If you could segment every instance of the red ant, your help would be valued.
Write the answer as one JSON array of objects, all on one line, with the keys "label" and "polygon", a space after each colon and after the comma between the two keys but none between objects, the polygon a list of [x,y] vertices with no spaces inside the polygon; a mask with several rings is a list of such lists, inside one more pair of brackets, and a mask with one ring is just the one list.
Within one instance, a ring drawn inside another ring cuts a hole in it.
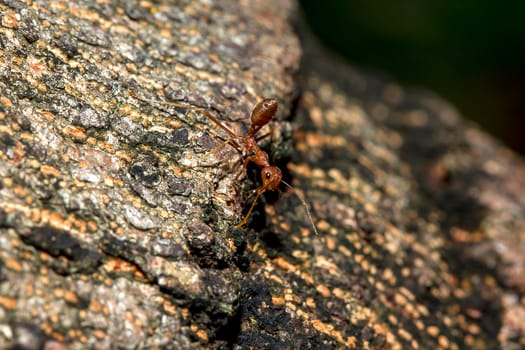
[{"label": "red ant", "polygon": [[295,188],[282,179],[282,171],[276,166],[270,165],[269,158],[266,152],[260,149],[256,143],[269,134],[256,138],[255,134],[271,121],[276,114],[278,107],[277,99],[267,98],[256,104],[251,113],[251,123],[248,131],[245,136],[239,136],[233,131],[204,109],[198,107],[188,106],[172,102],[158,102],[161,104],[176,107],[199,111],[219,127],[228,133],[232,138],[217,147],[213,152],[226,144],[230,144],[245,157],[241,172],[238,173],[237,178],[246,170],[249,163],[252,162],[261,170],[262,185],[255,190],[256,196],[252,203],[251,207],[243,218],[236,226],[238,228],[245,225],[259,198],[266,190],[276,191],[281,183],[293,191],[300,200],[305,208],[308,217],[316,235],[319,234],[315,225],[309,208],[304,198],[295,189]]}]

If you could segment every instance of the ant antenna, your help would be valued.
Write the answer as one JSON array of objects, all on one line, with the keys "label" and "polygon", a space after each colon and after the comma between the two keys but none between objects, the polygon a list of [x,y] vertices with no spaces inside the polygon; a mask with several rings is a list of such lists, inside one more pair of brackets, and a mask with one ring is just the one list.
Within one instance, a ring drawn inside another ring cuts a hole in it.
[{"label": "ant antenna", "polygon": [[305,209],[311,225],[313,229],[316,236],[319,236],[319,234],[315,224],[312,217],[310,209],[306,201],[299,191],[296,190],[293,186],[289,184],[285,181],[281,179],[281,182],[287,187],[294,192],[297,197],[299,198],[303,205]]}]

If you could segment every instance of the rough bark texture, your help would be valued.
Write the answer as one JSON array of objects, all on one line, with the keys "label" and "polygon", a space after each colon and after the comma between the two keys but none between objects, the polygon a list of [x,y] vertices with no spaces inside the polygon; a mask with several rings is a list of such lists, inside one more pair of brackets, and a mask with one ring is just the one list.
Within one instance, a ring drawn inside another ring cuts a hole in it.
[{"label": "rough bark texture", "polygon": [[[337,61],[305,37],[302,47],[288,19],[295,6],[289,1],[191,1],[171,3],[71,1],[0,1],[0,347],[85,349],[198,348],[316,349],[321,348],[495,348],[518,349],[525,347],[525,195],[525,166],[523,161],[474,127],[464,122],[449,105],[429,93],[406,89],[393,82]],[[229,137],[199,111],[162,104],[168,100],[205,108],[240,134],[246,129],[250,109],[262,96],[277,96],[282,107],[264,149],[311,205],[321,236],[315,237],[301,203],[292,191],[263,198],[245,229],[234,228],[248,205],[248,191],[258,185],[257,172],[238,175],[243,156],[229,145],[214,150]],[[301,49],[305,55],[300,73]]]}]

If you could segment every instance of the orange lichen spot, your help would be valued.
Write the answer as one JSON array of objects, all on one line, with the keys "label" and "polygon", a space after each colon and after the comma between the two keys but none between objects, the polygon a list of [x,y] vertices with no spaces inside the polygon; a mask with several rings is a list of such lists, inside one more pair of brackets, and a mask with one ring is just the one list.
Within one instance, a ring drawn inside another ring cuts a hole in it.
[{"label": "orange lichen spot", "polygon": [[40,167],[40,171],[45,175],[57,177],[61,177],[62,175],[62,173],[57,169],[51,166],[47,165],[43,165]]},{"label": "orange lichen spot", "polygon": [[339,245],[337,250],[344,255],[348,257],[352,256],[352,252],[345,246],[343,245]]},{"label": "orange lichen spot", "polygon": [[[337,247],[336,240],[334,239],[330,236],[325,236],[324,239],[326,246],[329,250],[333,250]],[[317,224],[317,226],[318,228],[323,231],[324,229],[322,228],[323,226],[319,224],[326,221],[322,220]]]},{"label": "orange lichen spot", "polygon": [[131,273],[135,274],[138,271],[136,266],[124,260],[117,258],[111,258],[113,259],[108,259],[104,265],[103,264],[103,269],[108,272],[119,273]]},{"label": "orange lichen spot", "polygon": [[115,148],[112,144],[100,141],[99,140],[98,145],[97,143],[98,147],[104,150],[108,153],[110,154],[114,154],[115,152]]},{"label": "orange lichen spot", "polygon": [[105,338],[108,335],[102,330],[94,330],[92,333],[96,338],[101,339]]},{"label": "orange lichen spot", "polygon": [[3,180],[4,185],[9,188],[13,186],[13,179],[9,177],[4,177]]},{"label": "orange lichen spot", "polygon": [[401,275],[402,277],[406,277],[410,276],[410,269],[407,267],[403,267],[401,270]]},{"label": "orange lichen spot", "polygon": [[84,128],[77,126],[68,126],[63,129],[63,133],[67,136],[68,136],[75,140],[80,141],[85,140],[87,136]]},{"label": "orange lichen spot", "polygon": [[208,55],[208,56],[210,60],[214,62],[218,62],[219,60],[219,56],[217,54],[213,53],[211,54]]},{"label": "orange lichen spot", "polygon": [[356,254],[353,256],[353,260],[357,263],[361,263],[364,259],[364,255],[360,254]]},{"label": "orange lichen spot", "polygon": [[[48,277],[49,271],[47,267],[43,266],[41,267],[40,268],[40,276],[45,276],[44,280],[43,278],[43,283],[46,284],[50,283],[49,282]],[[50,256],[46,253],[45,252],[46,257],[44,259],[50,260]],[[40,255],[41,260],[42,259],[42,255]],[[44,260],[42,261],[47,261],[45,260]]]},{"label": "orange lichen spot", "polygon": [[46,84],[42,82],[38,82],[36,87],[37,91],[41,94],[45,94],[47,92],[47,88]]},{"label": "orange lichen spot", "polygon": [[382,279],[388,282],[393,285],[395,284],[397,279],[396,278],[391,268],[386,268],[383,270]]},{"label": "orange lichen spot", "polygon": [[406,303],[406,299],[403,295],[399,293],[395,293],[394,298],[395,303],[399,305],[404,305]]},{"label": "orange lichen spot", "polygon": [[406,330],[402,328],[401,327],[398,331],[399,336],[404,339],[404,340],[409,341],[412,339],[412,335]]},{"label": "orange lichen spot", "polygon": [[349,336],[345,342],[346,345],[351,348],[355,348],[357,345],[357,338],[354,336]]},{"label": "orange lichen spot", "polygon": [[297,306],[295,304],[291,303],[288,302],[286,305],[287,310],[289,310],[294,314],[296,314],[297,310]]},{"label": "orange lichen spot", "polygon": [[87,319],[88,315],[86,310],[85,309],[81,309],[83,310],[80,310],[78,315],[81,320]]},{"label": "orange lichen spot", "polygon": [[339,298],[344,299],[345,297],[345,292],[341,289],[337,287],[332,290],[333,295]]},{"label": "orange lichen spot", "polygon": [[78,336],[79,332],[78,330],[74,329],[71,329],[67,330],[68,339],[69,338],[76,338]]},{"label": "orange lichen spot", "polygon": [[40,210],[38,209],[32,209],[29,214],[31,219],[34,223],[38,223],[40,222],[42,218],[42,214]]},{"label": "orange lichen spot", "polygon": [[396,316],[393,314],[389,314],[387,318],[389,322],[393,325],[397,325],[398,324],[398,320]]},{"label": "orange lichen spot", "polygon": [[440,331],[438,327],[436,326],[428,326],[426,330],[429,335],[433,337],[437,337],[439,335]]},{"label": "orange lichen spot", "polygon": [[405,297],[411,301],[414,301],[415,299],[415,297],[413,293],[405,287],[400,287],[399,290],[399,292],[403,294]]},{"label": "orange lichen spot", "polygon": [[63,290],[59,288],[55,288],[53,291],[54,296],[58,298],[62,298],[64,296],[64,292]]},{"label": "orange lichen spot", "polygon": [[310,284],[314,284],[314,279],[312,275],[305,272],[302,272],[300,275],[303,280],[307,283]]},{"label": "orange lichen spot", "polygon": [[476,335],[481,333],[481,330],[478,324],[470,324],[468,327],[468,332],[472,334]]},{"label": "orange lichen spot", "polygon": [[293,291],[290,289],[286,288],[284,292],[284,298],[286,302],[292,302],[290,301],[300,302],[300,298],[294,294],[293,295]]},{"label": "orange lichen spot", "polygon": [[25,297],[28,298],[33,296],[34,290],[34,286],[31,284],[26,284],[25,289]]},{"label": "orange lichen spot", "polygon": [[278,276],[274,274],[270,274],[269,272],[265,272],[265,277],[266,277],[276,282],[281,285],[285,283],[284,282],[281,277]]},{"label": "orange lichen spot", "polygon": [[341,344],[345,344],[350,347],[355,347],[357,343],[357,339],[353,336],[351,336],[345,340],[342,336],[341,332],[334,329],[334,326],[330,324],[327,324],[319,320],[313,320],[311,323],[314,328],[320,332],[328,335],[334,339]]},{"label": "orange lichen spot", "polygon": [[102,311],[102,305],[98,300],[92,299],[90,303],[89,308],[92,312],[98,313]]},{"label": "orange lichen spot", "polygon": [[80,168],[85,169],[89,166],[87,162],[84,160],[80,160],[82,161],[78,162],[78,167]]},{"label": "orange lichen spot", "polygon": [[360,264],[362,269],[365,271],[369,271],[371,267],[369,260],[365,259],[363,259]]},{"label": "orange lichen spot", "polygon": [[424,322],[423,322],[419,319],[415,320],[414,319],[414,323],[416,327],[419,331],[423,331],[425,329],[425,325]]},{"label": "orange lichen spot", "polygon": [[108,187],[113,187],[114,185],[113,177],[112,176],[109,176],[105,177],[103,181],[104,181],[104,185]]},{"label": "orange lichen spot", "polygon": [[325,285],[319,284],[316,288],[316,289],[323,297],[328,298],[331,294],[330,290]]},{"label": "orange lichen spot", "polygon": [[302,250],[293,250],[291,254],[294,258],[302,260],[306,260],[309,258],[309,254],[306,251]]},{"label": "orange lichen spot", "polygon": [[13,191],[17,196],[22,197],[26,196],[27,194],[27,192],[25,188],[21,186],[15,186],[13,190]]},{"label": "orange lichen spot", "polygon": [[442,335],[438,337],[438,343],[441,347],[445,348],[449,348],[450,346],[450,342],[448,338],[443,335]]},{"label": "orange lichen spot", "polygon": [[419,318],[420,316],[418,311],[417,313],[417,311],[412,303],[406,303],[404,307],[405,311],[410,314],[413,318]]},{"label": "orange lichen spot", "polygon": [[471,308],[467,308],[465,311],[466,315],[467,315],[471,318],[476,319],[480,319],[483,315],[482,311],[478,309]]},{"label": "orange lichen spot", "polygon": [[421,304],[418,304],[417,309],[421,315],[422,314],[424,316],[428,316],[429,314],[429,312],[425,305]]},{"label": "orange lichen spot", "polygon": [[14,298],[12,298],[4,296],[0,296],[0,307],[1,307],[7,310],[15,310],[17,307],[17,300]]},{"label": "orange lichen spot", "polygon": [[273,305],[277,305],[281,306],[285,304],[285,299],[283,297],[279,296],[272,296],[272,303]]},{"label": "orange lichen spot", "polygon": [[115,154],[120,161],[120,164],[118,164],[122,167],[126,167],[131,161],[131,154],[130,156],[129,152],[123,151],[117,151]]},{"label": "orange lichen spot", "polygon": [[9,258],[5,260],[5,266],[8,268],[17,272],[21,272],[23,268],[21,263],[18,261],[12,258]]},{"label": "orange lichen spot", "polygon": [[16,17],[16,13],[12,11],[5,11],[3,15],[1,21],[2,26],[10,29],[18,27],[19,23],[18,19]]},{"label": "orange lichen spot", "polygon": [[62,160],[63,163],[69,163],[71,161],[71,157],[67,154],[61,154],[60,156]]},{"label": "orange lichen spot", "polygon": [[110,314],[110,311],[108,307],[106,306],[105,305],[102,309],[102,313],[107,316]]},{"label": "orange lichen spot", "polygon": [[75,229],[82,233],[85,233],[86,231],[87,223],[81,220],[76,218],[73,214],[70,214],[67,219],[67,221],[71,223],[71,226],[75,227]]},{"label": "orange lichen spot", "polygon": [[97,231],[98,227],[97,223],[94,221],[91,220],[87,222],[87,228],[89,231],[89,232],[93,233]]},{"label": "orange lichen spot", "polygon": [[311,323],[314,328],[319,331],[323,333],[326,333],[330,332],[333,328],[333,326],[329,324],[328,325],[319,320],[312,320]]},{"label": "orange lichen spot", "polygon": [[282,230],[286,232],[290,232],[291,231],[291,227],[289,223],[285,222],[281,222],[280,225],[279,225]]},{"label": "orange lichen spot", "polygon": [[163,309],[168,315],[172,315],[172,316],[176,315],[177,311],[177,307],[172,303],[171,302],[166,300],[166,301],[163,302]]},{"label": "orange lichen spot", "polygon": [[65,224],[64,219],[60,213],[54,212],[44,211],[45,214],[47,214],[47,217],[44,217],[44,220],[48,223],[55,228],[64,228]]},{"label": "orange lichen spot", "polygon": [[73,304],[77,304],[79,301],[78,296],[74,292],[66,290],[64,293],[64,300],[65,300],[69,303]]},{"label": "orange lichen spot", "polygon": [[1,97],[0,98],[0,104],[1,104],[6,107],[12,107],[13,105],[13,104],[7,97],[3,96]]},{"label": "orange lichen spot", "polygon": [[55,331],[51,333],[51,337],[55,339],[55,340],[59,342],[63,342],[65,338],[65,335],[62,333],[60,333]]},{"label": "orange lichen spot", "polygon": [[280,268],[288,272],[295,272],[297,269],[297,267],[295,266],[287,260],[281,257],[277,257],[279,258],[273,259],[273,262]]},{"label": "orange lichen spot", "polygon": [[467,345],[472,348],[474,348],[473,347],[475,343],[475,338],[471,334],[467,334],[464,339],[466,345]]},{"label": "orange lichen spot", "polygon": [[316,304],[314,299],[310,297],[307,297],[306,300],[306,304],[309,308],[314,309],[316,308]]},{"label": "orange lichen spot", "polygon": [[49,322],[47,321],[40,325],[40,326],[43,332],[48,335],[52,333],[52,328]]},{"label": "orange lichen spot", "polygon": [[196,325],[192,324],[190,327],[190,328],[199,338],[200,339],[205,342],[208,342],[209,338],[208,339],[208,334],[202,329],[198,328]]}]

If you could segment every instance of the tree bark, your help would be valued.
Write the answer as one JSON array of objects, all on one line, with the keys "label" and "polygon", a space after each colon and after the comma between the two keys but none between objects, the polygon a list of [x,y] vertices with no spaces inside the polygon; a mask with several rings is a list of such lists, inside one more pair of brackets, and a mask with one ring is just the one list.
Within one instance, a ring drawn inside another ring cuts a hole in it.
[{"label": "tree bark", "polygon": [[[291,27],[296,5],[290,1],[243,2],[206,0],[170,3],[77,1],[0,2],[0,174],[0,348],[134,349],[235,348],[519,348],[525,346],[524,269],[524,162],[475,127],[462,120],[451,106],[428,92],[411,89],[342,62],[324,52],[299,24],[302,42]],[[315,236],[301,201],[291,189],[262,197],[246,227],[235,227],[251,204],[250,193],[260,182],[257,169],[242,170],[243,155],[225,142],[231,137],[195,107],[204,109],[241,136],[248,129],[251,107],[263,97],[277,97],[281,107],[261,146],[311,208],[320,236]]]}]

